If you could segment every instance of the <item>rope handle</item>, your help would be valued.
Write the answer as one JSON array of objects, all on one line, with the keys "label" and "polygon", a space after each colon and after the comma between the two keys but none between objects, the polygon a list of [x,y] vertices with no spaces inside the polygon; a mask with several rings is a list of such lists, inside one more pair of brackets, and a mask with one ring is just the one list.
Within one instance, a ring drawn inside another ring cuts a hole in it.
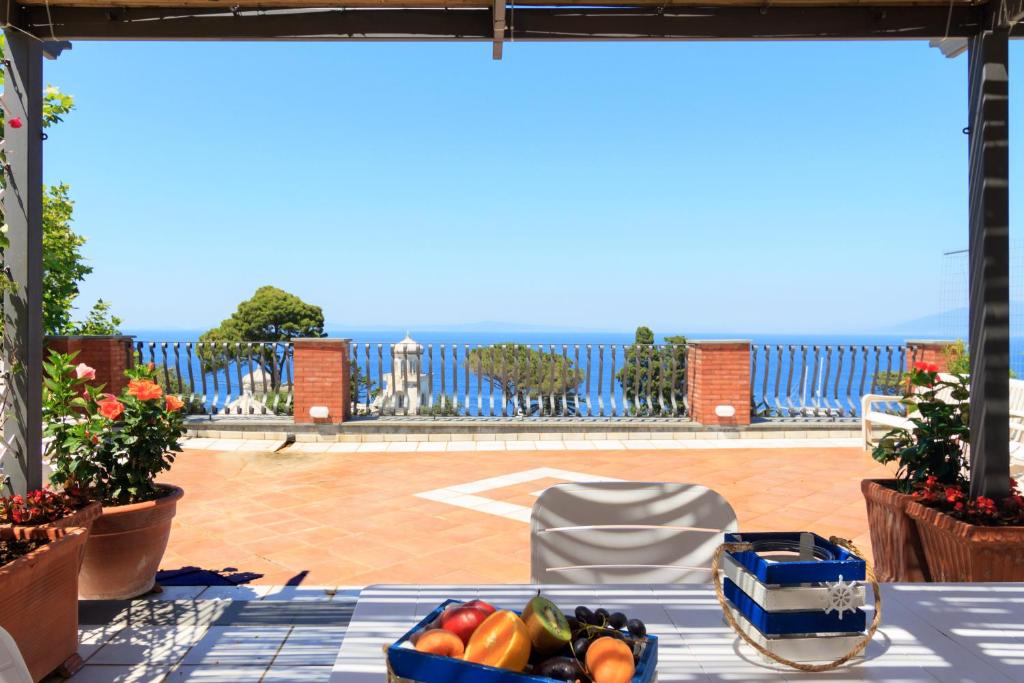
[{"label": "rope handle", "polygon": [[[793,661],[776,654],[754,640],[740,625],[733,614],[733,610],[723,592],[720,570],[721,555],[725,552],[742,552],[754,549],[750,543],[722,543],[716,550],[712,561],[711,570],[716,596],[722,608],[726,621],[742,640],[769,659],[797,670],[807,672],[823,672],[833,670],[843,665],[864,651],[877,631],[880,624],[882,611],[882,599],[879,585],[871,564],[865,559],[866,577],[872,586],[875,610],[871,624],[864,635],[848,653],[830,662],[821,664],[810,664]],[[850,540],[832,536],[829,542],[846,548],[859,557],[864,557]]]}]

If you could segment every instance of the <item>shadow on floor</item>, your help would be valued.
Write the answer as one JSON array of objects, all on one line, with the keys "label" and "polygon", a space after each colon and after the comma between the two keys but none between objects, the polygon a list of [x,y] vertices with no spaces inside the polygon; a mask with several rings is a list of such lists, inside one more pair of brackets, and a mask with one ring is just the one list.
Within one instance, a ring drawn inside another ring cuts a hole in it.
[{"label": "shadow on floor", "polygon": [[219,570],[205,569],[193,566],[187,566],[179,569],[159,571],[156,578],[157,583],[163,586],[231,586],[245,584],[264,576],[258,573],[241,571],[233,567],[229,567]]}]

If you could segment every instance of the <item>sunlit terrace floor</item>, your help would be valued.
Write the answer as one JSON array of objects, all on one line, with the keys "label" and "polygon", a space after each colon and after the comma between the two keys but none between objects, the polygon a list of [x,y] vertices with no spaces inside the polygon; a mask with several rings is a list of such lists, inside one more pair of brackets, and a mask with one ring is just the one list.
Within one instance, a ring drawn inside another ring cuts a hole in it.
[{"label": "sunlit terrace floor", "polygon": [[197,568],[256,585],[353,586],[382,583],[523,583],[529,581],[529,510],[539,490],[559,482],[601,479],[691,482],[711,487],[725,496],[737,511],[741,530],[806,530],[852,538],[863,551],[870,553],[867,519],[859,481],[864,478],[886,476],[889,472],[859,448],[830,448],[794,441],[787,447],[675,449],[419,452],[317,452],[311,443],[277,452],[186,450],[165,479],[185,488],[162,569],[187,571],[165,582],[189,583],[203,580],[186,569]]}]

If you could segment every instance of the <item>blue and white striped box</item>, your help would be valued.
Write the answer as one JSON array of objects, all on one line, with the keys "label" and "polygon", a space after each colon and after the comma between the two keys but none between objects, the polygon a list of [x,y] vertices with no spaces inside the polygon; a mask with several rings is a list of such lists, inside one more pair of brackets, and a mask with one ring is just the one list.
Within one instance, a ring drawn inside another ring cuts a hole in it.
[{"label": "blue and white striped box", "polygon": [[733,615],[746,634],[776,655],[798,662],[826,661],[838,658],[850,651],[863,636],[867,623],[866,613],[861,609],[865,603],[866,563],[848,550],[809,532],[769,532],[765,533],[726,533],[726,543],[750,543],[753,550],[723,553],[721,565],[723,591]]}]

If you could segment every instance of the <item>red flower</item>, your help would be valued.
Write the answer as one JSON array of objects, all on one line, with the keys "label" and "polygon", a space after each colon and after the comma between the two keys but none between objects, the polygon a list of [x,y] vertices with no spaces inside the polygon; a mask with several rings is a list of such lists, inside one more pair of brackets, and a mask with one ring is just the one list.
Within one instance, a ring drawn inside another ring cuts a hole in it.
[{"label": "red flower", "polygon": [[148,400],[160,398],[163,394],[161,387],[151,380],[141,380],[138,379],[129,381],[128,394],[134,396],[140,400]]},{"label": "red flower", "polygon": [[927,372],[934,373],[938,373],[940,369],[938,365],[934,363],[929,363],[926,367]]},{"label": "red flower", "polygon": [[168,394],[165,400],[165,404],[166,410],[173,412],[181,409],[184,405],[183,401],[176,396]]},{"label": "red flower", "polygon": [[41,524],[55,521],[65,516],[70,512],[69,501],[63,494],[48,490],[34,490],[23,496],[17,495],[6,498],[0,497],[0,523],[29,524]]},{"label": "red flower", "polygon": [[8,120],[8,125],[12,128],[17,129],[22,127],[23,123],[20,117],[13,117]]},{"label": "red flower", "polygon": [[926,371],[928,367],[928,363],[921,361],[915,362],[913,367],[917,370]]},{"label": "red flower", "polygon": [[124,413],[125,407],[117,398],[108,395],[107,397],[97,403],[100,414],[110,420],[116,420]]}]

